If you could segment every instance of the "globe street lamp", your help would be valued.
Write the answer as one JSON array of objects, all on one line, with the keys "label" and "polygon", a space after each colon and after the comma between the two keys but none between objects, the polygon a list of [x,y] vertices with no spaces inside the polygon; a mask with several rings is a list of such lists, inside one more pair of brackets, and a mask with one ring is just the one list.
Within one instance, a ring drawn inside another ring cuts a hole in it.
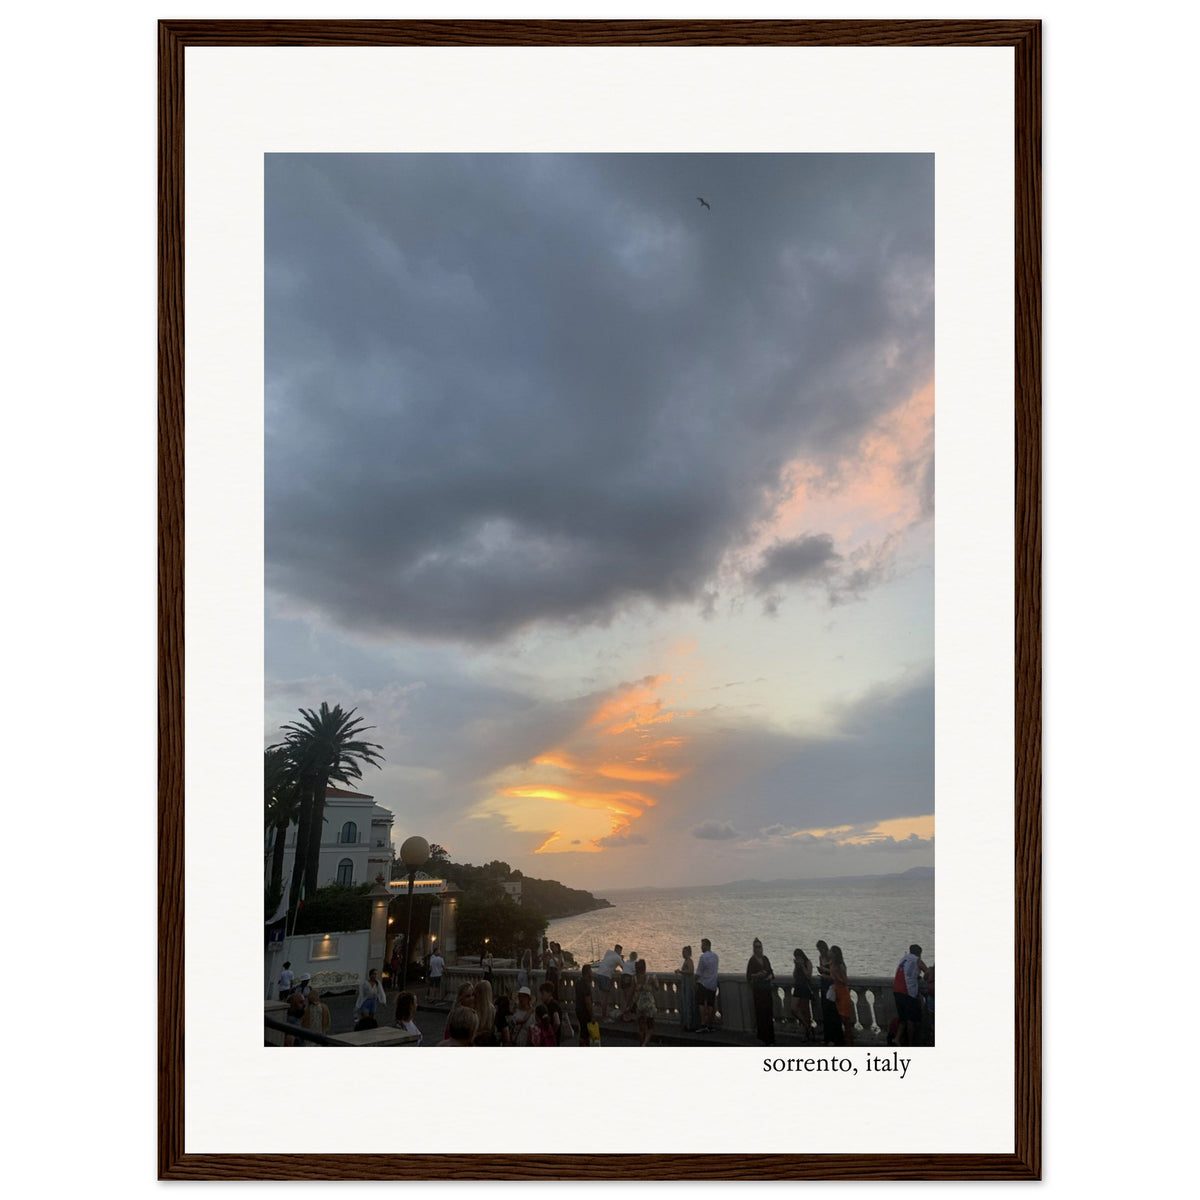
[{"label": "globe street lamp", "polygon": [[408,893],[407,916],[404,957],[400,987],[403,991],[406,986],[408,965],[411,951],[411,927],[414,883],[416,871],[428,861],[430,854],[429,844],[424,838],[414,835],[405,840],[400,849],[400,858],[408,870]]}]

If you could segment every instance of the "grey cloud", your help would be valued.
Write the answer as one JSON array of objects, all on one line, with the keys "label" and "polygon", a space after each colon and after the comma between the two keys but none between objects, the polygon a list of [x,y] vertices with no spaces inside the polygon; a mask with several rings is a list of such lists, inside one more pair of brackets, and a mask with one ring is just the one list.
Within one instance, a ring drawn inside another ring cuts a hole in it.
[{"label": "grey cloud", "polygon": [[[746,543],[781,495],[783,466],[797,454],[834,456],[932,367],[932,156],[923,155],[532,155],[267,155],[266,578],[271,595],[357,635],[396,633],[471,641],[497,640],[537,620],[604,623],[629,604],[711,603],[711,580],[726,553]],[[693,196],[710,191],[715,208],[699,212]]]},{"label": "grey cloud", "polygon": [[832,536],[826,534],[807,534],[794,539],[778,542],[765,552],[762,564],[750,577],[750,583],[757,591],[765,592],[781,584],[825,579],[842,557],[834,549]]},{"label": "grey cloud", "polygon": [[595,839],[593,844],[600,847],[611,849],[624,848],[630,846],[647,844],[648,839],[638,834],[614,834]]},{"label": "grey cloud", "polygon": [[728,822],[723,822],[709,819],[692,828],[691,833],[693,837],[706,840],[729,840],[736,839],[739,835],[736,829]]},{"label": "grey cloud", "polygon": [[[687,783],[686,803],[681,806],[677,831],[694,832],[697,817],[711,829],[727,823],[732,798],[764,834],[774,827],[786,832],[874,823],[888,818],[926,814],[934,811],[933,678],[927,677],[879,689],[842,711],[835,731],[829,735],[809,736],[759,728],[705,728],[686,751]],[[653,811],[668,827],[672,814],[664,805]]]}]

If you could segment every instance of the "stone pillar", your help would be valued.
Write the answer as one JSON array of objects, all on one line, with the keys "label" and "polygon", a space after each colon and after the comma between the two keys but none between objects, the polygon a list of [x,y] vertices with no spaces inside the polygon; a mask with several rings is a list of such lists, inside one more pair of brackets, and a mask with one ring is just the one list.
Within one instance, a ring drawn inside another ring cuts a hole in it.
[{"label": "stone pillar", "polygon": [[388,909],[392,896],[390,891],[383,884],[376,884],[367,895],[371,903],[371,916],[366,961],[363,968],[361,978],[365,980],[370,969],[377,969],[382,977],[386,954],[388,929],[387,920]]}]

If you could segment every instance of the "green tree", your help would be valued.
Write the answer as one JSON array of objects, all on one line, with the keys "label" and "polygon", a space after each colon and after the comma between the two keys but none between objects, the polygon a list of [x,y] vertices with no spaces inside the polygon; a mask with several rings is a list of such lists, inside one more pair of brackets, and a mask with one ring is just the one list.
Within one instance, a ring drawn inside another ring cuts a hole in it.
[{"label": "green tree", "polygon": [[361,764],[381,765],[381,746],[362,740],[362,734],[374,727],[362,726],[362,718],[354,718],[355,708],[346,713],[338,704],[331,709],[327,702],[322,702],[318,711],[299,709],[302,720],[283,725],[286,740],[271,749],[286,747],[295,764],[300,788],[296,856],[290,888],[290,904],[295,905],[302,881],[308,894],[315,892],[319,883],[319,864],[326,790],[332,780],[344,784],[362,777]]},{"label": "green tree", "polygon": [[306,895],[304,906],[297,915],[295,929],[296,933],[355,931],[370,928],[371,902],[367,897],[372,885],[368,883],[353,885],[331,884]]},{"label": "green tree", "polygon": [[536,910],[517,904],[496,885],[478,887],[465,894],[459,902],[456,923],[456,939],[461,952],[470,954],[481,953],[486,939],[493,954],[517,957],[524,949],[538,946],[548,924],[546,916]]}]

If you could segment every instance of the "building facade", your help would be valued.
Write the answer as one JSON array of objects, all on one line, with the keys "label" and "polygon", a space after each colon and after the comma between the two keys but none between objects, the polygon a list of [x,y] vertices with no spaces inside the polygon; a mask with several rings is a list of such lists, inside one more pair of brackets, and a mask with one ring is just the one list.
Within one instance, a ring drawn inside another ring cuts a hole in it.
[{"label": "building facade", "polygon": [[[385,882],[389,879],[393,857],[392,828],[394,817],[391,811],[375,803],[372,796],[329,786],[326,791],[318,880],[318,887],[336,883],[350,885],[374,882],[380,875]],[[295,856],[297,826],[293,823],[287,830],[283,875],[284,881],[290,880]],[[269,882],[270,856],[268,852],[266,882]]]}]

